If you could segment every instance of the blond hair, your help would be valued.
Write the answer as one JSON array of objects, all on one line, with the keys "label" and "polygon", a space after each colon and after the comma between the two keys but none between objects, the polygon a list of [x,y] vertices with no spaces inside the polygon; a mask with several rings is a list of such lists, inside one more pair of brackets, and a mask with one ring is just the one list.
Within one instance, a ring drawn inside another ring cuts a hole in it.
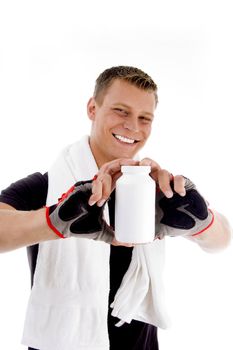
[{"label": "blond hair", "polygon": [[105,70],[97,77],[94,92],[94,96],[97,102],[101,104],[104,96],[107,90],[111,85],[115,79],[120,79],[125,81],[145,91],[154,92],[156,103],[158,103],[157,90],[157,86],[150,76],[148,74],[137,68],[129,66],[116,66]]}]

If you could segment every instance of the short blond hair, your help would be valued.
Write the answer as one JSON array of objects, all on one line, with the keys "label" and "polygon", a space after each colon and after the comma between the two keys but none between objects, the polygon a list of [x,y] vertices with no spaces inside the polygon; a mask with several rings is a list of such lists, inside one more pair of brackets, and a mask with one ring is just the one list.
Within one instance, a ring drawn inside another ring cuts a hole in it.
[{"label": "short blond hair", "polygon": [[145,91],[154,92],[156,103],[158,103],[157,90],[157,86],[151,77],[146,73],[139,69],[135,67],[127,66],[116,66],[105,70],[100,74],[96,80],[95,88],[94,91],[94,95],[93,95],[97,102],[101,104],[106,91],[111,85],[115,79],[120,79],[125,81]]}]

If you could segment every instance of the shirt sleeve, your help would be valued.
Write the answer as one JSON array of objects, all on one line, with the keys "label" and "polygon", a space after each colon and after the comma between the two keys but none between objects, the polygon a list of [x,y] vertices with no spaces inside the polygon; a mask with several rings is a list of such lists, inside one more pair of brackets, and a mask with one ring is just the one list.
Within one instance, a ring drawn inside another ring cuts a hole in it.
[{"label": "shirt sleeve", "polygon": [[18,210],[36,210],[42,208],[46,203],[47,194],[48,188],[48,173],[42,174],[39,171],[28,176],[13,183],[8,187],[1,192],[0,197],[0,202],[10,205]]}]

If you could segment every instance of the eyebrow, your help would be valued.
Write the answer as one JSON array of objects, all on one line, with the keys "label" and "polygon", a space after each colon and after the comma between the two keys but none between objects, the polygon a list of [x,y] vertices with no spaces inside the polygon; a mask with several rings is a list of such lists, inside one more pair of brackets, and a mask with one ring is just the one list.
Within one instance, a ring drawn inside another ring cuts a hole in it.
[{"label": "eyebrow", "polygon": [[[115,103],[114,102],[113,107],[115,106],[115,107],[119,106],[117,107],[121,106],[128,109],[131,109],[131,107],[126,104],[119,102],[120,103]],[[148,115],[154,118],[154,114],[149,112],[144,111],[140,112],[146,115]]]}]

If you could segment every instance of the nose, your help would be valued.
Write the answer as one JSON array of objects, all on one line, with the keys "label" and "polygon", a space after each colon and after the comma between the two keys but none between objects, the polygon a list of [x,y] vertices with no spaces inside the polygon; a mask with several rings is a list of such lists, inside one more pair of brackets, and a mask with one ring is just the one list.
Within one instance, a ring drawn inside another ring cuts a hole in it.
[{"label": "nose", "polygon": [[134,132],[138,132],[139,130],[139,126],[138,119],[134,117],[128,117],[126,121],[125,119],[124,126],[124,128]]}]

